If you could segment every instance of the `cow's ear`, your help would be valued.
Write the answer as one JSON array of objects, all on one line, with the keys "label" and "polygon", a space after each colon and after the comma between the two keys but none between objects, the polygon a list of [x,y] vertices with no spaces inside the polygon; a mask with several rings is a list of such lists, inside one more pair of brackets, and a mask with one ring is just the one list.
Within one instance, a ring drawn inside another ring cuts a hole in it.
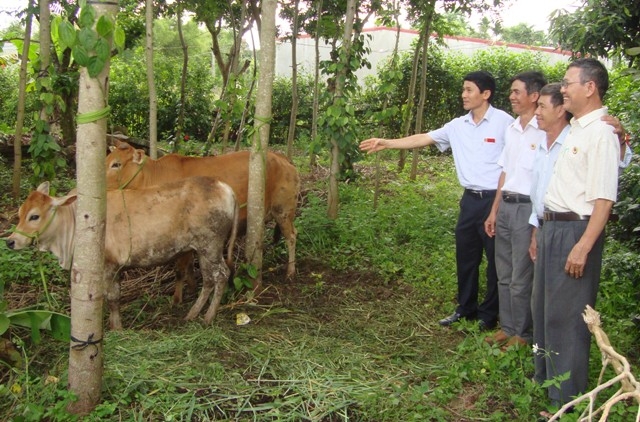
[{"label": "cow's ear", "polygon": [[71,204],[76,201],[77,197],[77,193],[74,192],[67,195],[63,197],[57,198],[53,198],[52,205],[55,206],[66,206]]},{"label": "cow's ear", "polygon": [[144,150],[140,149],[135,149],[133,155],[133,159],[132,161],[136,164],[140,164],[143,162],[145,155],[145,154]]},{"label": "cow's ear", "polygon": [[49,192],[50,186],[48,181],[44,181],[46,182],[43,182],[38,186],[37,191],[44,194],[48,196],[49,194]]}]

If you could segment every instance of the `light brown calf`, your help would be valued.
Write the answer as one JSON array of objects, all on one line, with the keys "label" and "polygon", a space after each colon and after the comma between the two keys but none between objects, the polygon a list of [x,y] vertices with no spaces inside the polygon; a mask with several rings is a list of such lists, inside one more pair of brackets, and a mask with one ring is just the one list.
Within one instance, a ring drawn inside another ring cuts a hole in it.
[{"label": "light brown calf", "polygon": [[[191,320],[197,316],[213,291],[213,297],[204,319],[208,325],[216,315],[230,271],[222,256],[228,238],[228,260],[232,259],[238,220],[238,207],[233,190],[227,185],[209,177],[194,177],[148,189],[115,191],[107,192],[107,206],[105,248],[105,278],[106,294],[110,312],[110,325],[112,329],[122,329],[119,307],[120,291],[120,282],[118,274],[122,269],[140,267],[152,267],[166,263],[185,253],[197,252],[203,277],[203,286],[198,298],[184,319]],[[14,232],[7,240],[8,248],[17,250],[24,248],[36,241],[40,250],[50,251],[57,256],[62,267],[70,269],[74,245],[76,203],[77,193],[58,198],[49,196],[49,183],[45,182],[29,195],[19,211],[20,220]]]}]

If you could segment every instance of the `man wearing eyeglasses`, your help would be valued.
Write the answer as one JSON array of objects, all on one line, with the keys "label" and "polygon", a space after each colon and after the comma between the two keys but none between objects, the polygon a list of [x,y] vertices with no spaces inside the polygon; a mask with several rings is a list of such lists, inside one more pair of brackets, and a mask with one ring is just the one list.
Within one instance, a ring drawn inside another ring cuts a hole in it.
[{"label": "man wearing eyeglasses", "polygon": [[612,128],[600,119],[608,113],[603,106],[603,98],[608,88],[608,74],[604,65],[591,57],[574,61],[569,66],[561,83],[561,91],[565,110],[574,116],[558,157],[544,200],[543,226],[538,246],[535,284],[541,286],[545,302],[543,327],[536,328],[535,339],[543,344],[535,344],[540,349],[544,349],[547,380],[569,372],[569,379],[561,382],[559,389],[554,386],[549,387],[549,396],[554,406],[560,406],[587,390],[590,340],[590,334],[582,317],[586,305],[595,306],[599,282],[604,241],[604,228],[617,195],[617,185],[620,145]]}]

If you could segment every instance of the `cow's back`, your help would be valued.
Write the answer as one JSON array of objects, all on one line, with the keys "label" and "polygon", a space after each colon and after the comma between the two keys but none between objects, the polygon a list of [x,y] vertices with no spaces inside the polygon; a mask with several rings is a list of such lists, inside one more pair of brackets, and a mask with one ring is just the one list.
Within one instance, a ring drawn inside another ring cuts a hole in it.
[{"label": "cow's back", "polygon": [[[246,221],[246,206],[248,195],[249,159],[250,155],[249,151],[240,151],[217,156],[197,157],[191,157],[172,154],[164,156],[157,160],[146,159],[140,167],[130,161],[125,164],[125,168],[121,170],[125,176],[116,178],[115,174],[108,173],[108,187],[111,188],[126,183],[127,189],[141,189],[189,177],[198,176],[213,177],[227,184],[233,189],[240,207],[239,221]],[[299,176],[296,168],[284,155],[268,151],[267,158],[267,175],[265,189],[265,206],[268,220],[274,212],[280,212],[284,210],[295,213],[299,188]]]}]

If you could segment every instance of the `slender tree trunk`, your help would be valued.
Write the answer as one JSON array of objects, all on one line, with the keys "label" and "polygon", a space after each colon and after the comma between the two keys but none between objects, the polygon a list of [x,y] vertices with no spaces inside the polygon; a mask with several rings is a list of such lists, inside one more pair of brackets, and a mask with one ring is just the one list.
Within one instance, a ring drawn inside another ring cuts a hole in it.
[{"label": "slender tree trunk", "polygon": [[[394,0],[393,6],[394,10],[394,18],[396,25],[396,37],[390,65],[391,70],[395,71],[398,66],[399,39],[401,26],[399,20],[399,9],[397,8],[397,4]],[[374,191],[373,208],[377,209],[380,193],[381,178],[380,165],[380,154],[376,154],[375,163]],[[382,110],[386,109],[391,96],[388,93],[383,100]],[[380,133],[378,133],[377,137],[380,137]]]},{"label": "slender tree trunk", "polygon": [[[39,31],[40,51],[40,71],[39,78],[49,78],[49,66],[51,62],[51,39],[50,35],[51,31],[51,25],[49,5],[48,0],[39,0],[39,11],[40,15],[39,20],[40,27]],[[49,120],[47,111],[43,108],[40,113],[41,119],[45,121]],[[46,89],[50,91],[50,87]]]},{"label": "slender tree trunk", "polygon": [[12,196],[17,201],[20,197],[21,169],[22,163],[22,139],[25,110],[26,83],[28,59],[31,37],[31,31],[33,19],[33,15],[30,11],[32,7],[32,0],[30,0],[27,6],[29,11],[26,17],[26,23],[24,41],[21,56],[21,61],[19,77],[19,90],[17,114],[14,143],[14,156],[12,186]]},{"label": "slender tree trunk", "polygon": [[[421,133],[423,129],[422,124],[426,99],[427,83],[426,74],[427,76],[428,60],[428,47],[430,39],[430,30],[433,17],[433,9],[435,0],[431,0],[429,3],[426,19],[422,42],[422,60],[420,84],[420,92],[418,106],[416,112],[416,124],[414,133]],[[415,180],[417,176],[417,169],[420,155],[418,149],[414,149],[413,152],[411,173],[410,174],[410,180]]]},{"label": "slender tree trunk", "polygon": [[184,37],[181,20],[182,16],[182,4],[178,3],[177,24],[178,32],[183,54],[183,63],[181,76],[180,95],[180,104],[178,114],[177,128],[175,136],[174,149],[177,148],[183,137],[184,120],[186,97],[186,83],[188,71],[188,47],[185,42]]},{"label": "slender tree trunk", "polygon": [[[319,80],[320,72],[319,68],[320,60],[320,54],[319,45],[320,31],[319,24],[322,13],[323,0],[318,0],[317,6],[316,17],[317,24],[314,39],[315,52],[314,79],[313,106],[312,104],[312,120],[311,139],[313,144],[317,145],[319,141],[318,136],[318,121],[319,99]],[[311,150],[310,155],[310,165],[313,169],[317,164],[317,159],[315,151]]]},{"label": "slender tree trunk", "polygon": [[[421,32],[414,51],[412,67],[412,71],[409,84],[409,88],[407,94],[405,107],[403,111],[403,116],[402,137],[409,136],[413,113],[413,105],[418,75],[418,67],[420,59],[420,55],[422,44],[422,34]],[[406,151],[401,149],[398,165],[398,171],[403,171],[406,159]]]},{"label": "slender tree trunk", "polygon": [[293,23],[291,44],[292,52],[292,102],[287,142],[287,156],[290,160],[293,155],[293,146],[295,137],[299,97],[297,85],[297,76],[298,72],[297,61],[297,38],[299,30],[298,25],[299,0],[294,0],[294,6]]},{"label": "slender tree trunk", "polygon": [[146,0],[146,10],[145,14],[146,20],[146,66],[149,95],[149,156],[153,159],[157,159],[157,110],[158,106],[156,89],[155,84],[153,61],[153,0]]},{"label": "slender tree trunk", "polygon": [[[82,67],[80,71],[78,111],[79,118],[76,162],[77,166],[77,186],[78,196],[74,256],[71,273],[71,340],[69,354],[69,389],[77,396],[77,400],[68,406],[71,412],[82,415],[90,413],[100,401],[104,358],[103,351],[103,306],[105,290],[104,271],[105,220],[106,214],[106,176],[104,170],[107,123],[106,117],[84,123],[79,117],[104,110],[107,106],[108,80],[110,64],[108,59],[103,69],[95,79],[89,76],[86,68]],[[97,17],[104,16],[115,22],[119,4],[112,2],[93,2]]]},{"label": "slender tree trunk", "polygon": [[[338,180],[340,172],[340,163],[339,158],[340,154],[340,150],[337,139],[331,138],[331,151],[330,158],[331,158],[329,179],[328,202],[328,207],[327,216],[331,219],[336,219],[338,215],[339,201]],[[354,18],[355,18],[356,0],[347,0],[345,20],[345,25],[343,35],[343,47],[346,51],[347,60],[349,60],[352,42]],[[334,99],[342,97],[348,64],[344,64],[336,76]]]},{"label": "slender tree trunk", "polygon": [[259,75],[258,85],[256,93],[256,102],[254,132],[250,157],[247,214],[247,226],[246,255],[250,263],[258,270],[257,283],[256,288],[262,283],[262,275],[264,224],[264,199],[266,167],[266,158],[272,112],[272,102],[273,82],[275,70],[275,43],[276,31],[275,20],[277,0],[262,0],[262,23],[260,32]]}]

